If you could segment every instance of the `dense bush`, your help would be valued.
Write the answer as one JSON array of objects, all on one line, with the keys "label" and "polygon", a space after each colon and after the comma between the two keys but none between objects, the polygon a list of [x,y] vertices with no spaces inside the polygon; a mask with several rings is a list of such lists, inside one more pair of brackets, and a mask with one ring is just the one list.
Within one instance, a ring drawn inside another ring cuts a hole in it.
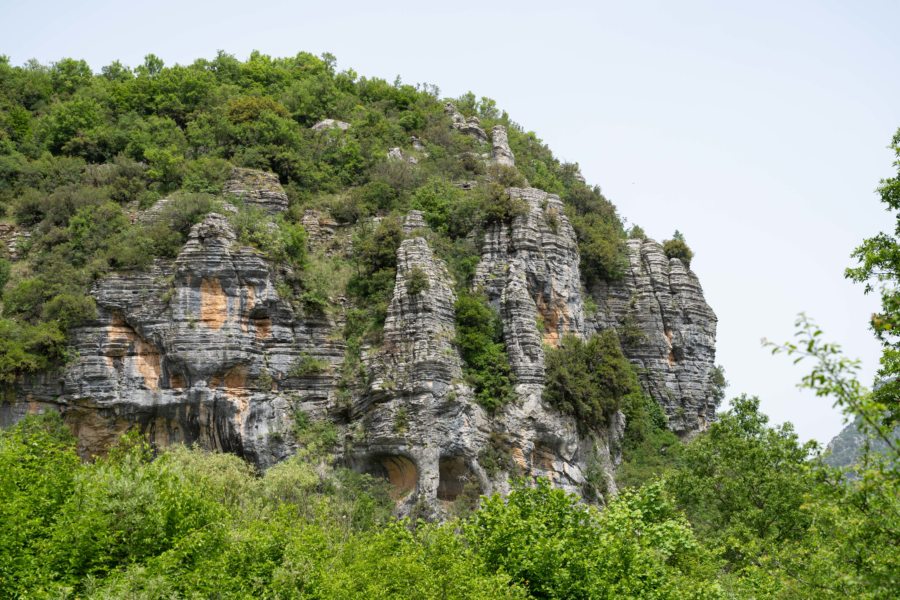
[{"label": "dense bush", "polygon": [[464,362],[464,370],[467,379],[474,389],[477,401],[487,409],[493,410],[510,401],[513,396],[512,384],[513,379],[505,346],[502,341],[502,325],[498,315],[491,307],[483,296],[463,292],[459,294],[455,307],[456,321],[456,342]]},{"label": "dense bush", "polygon": [[686,268],[689,268],[692,259],[694,255],[692,251],[687,244],[682,233],[676,230],[672,239],[664,241],[663,246],[664,251],[667,257],[680,259],[684,264]]},{"label": "dense bush", "polygon": [[574,335],[564,336],[558,348],[548,348],[545,357],[546,383],[545,398],[562,411],[575,416],[580,427],[586,430],[597,430],[606,426],[611,416],[634,397],[642,394],[632,366],[622,353],[617,334],[614,330],[606,330],[586,341]]},{"label": "dense bush", "polygon": [[712,580],[708,556],[695,539],[688,523],[679,515],[658,486],[649,486],[636,493],[625,493],[602,512],[578,502],[576,498],[550,486],[546,480],[539,480],[534,488],[520,481],[505,499],[497,495],[486,500],[465,529],[465,535],[490,569],[507,573],[535,598],[637,598],[660,597],[682,598],[719,597],[718,587]]}]

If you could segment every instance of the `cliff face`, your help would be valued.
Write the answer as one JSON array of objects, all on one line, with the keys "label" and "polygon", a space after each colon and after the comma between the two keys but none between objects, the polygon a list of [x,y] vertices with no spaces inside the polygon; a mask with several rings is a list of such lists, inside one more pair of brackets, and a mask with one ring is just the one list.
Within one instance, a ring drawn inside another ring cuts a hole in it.
[{"label": "cliff face", "polygon": [[[509,475],[545,476],[560,487],[579,494],[616,493],[613,475],[625,426],[621,413],[614,415],[605,431],[581,432],[573,417],[559,412],[543,399],[545,348],[556,346],[563,335],[587,336],[612,326],[619,330],[625,353],[638,367],[643,388],[664,407],[672,428],[684,436],[704,428],[714,412],[709,376],[714,363],[715,317],[705,302],[697,278],[676,259],[668,260],[656,242],[629,241],[630,268],[624,280],[589,290],[596,312],[586,312],[575,233],[557,196],[532,188],[509,188],[508,193],[526,209],[510,222],[489,225],[480,241],[481,255],[474,282],[500,314],[518,398],[491,414],[475,402],[455,343],[454,283],[445,265],[429,246],[421,213],[409,213],[397,255],[397,275],[380,345],[363,353],[363,384],[354,390],[339,389],[338,379],[345,353],[340,305],[329,315],[301,312],[278,293],[278,271],[258,251],[240,245],[227,218],[213,213],[192,228],[188,241],[174,261],[156,261],[148,272],[113,275],[97,283],[92,291],[98,307],[98,319],[73,332],[73,359],[61,372],[44,374],[21,383],[22,401],[0,405],[2,423],[12,423],[31,410],[58,409],[77,434],[83,454],[101,453],[125,430],[137,426],[159,445],[185,442],[239,454],[264,468],[295,452],[293,426],[298,412],[334,422],[340,433],[334,460],[391,481],[399,512],[424,511],[440,517],[458,500],[507,489]],[[236,169],[225,191],[273,215],[285,209],[288,199],[272,174]],[[313,247],[335,248],[339,226],[326,215],[309,210],[303,217]],[[492,161],[512,164],[505,130],[494,128]],[[475,122],[454,120],[454,128],[482,139]],[[154,219],[153,209],[140,218]]]},{"label": "cliff face", "polygon": [[301,408],[294,393],[303,390],[305,410],[324,409],[332,389],[330,371],[301,378],[291,376],[291,366],[307,355],[329,363],[342,359],[343,347],[332,338],[333,324],[325,320],[301,318],[276,294],[271,266],[254,250],[237,245],[232,227],[222,215],[211,214],[192,229],[189,240],[173,263],[159,261],[147,272],[107,277],[91,290],[98,307],[98,320],[73,332],[75,358],[62,373],[46,374],[25,384],[26,403],[3,406],[5,423],[48,404],[59,408],[78,436],[83,454],[101,453],[123,430],[137,424],[155,444],[196,443],[208,448],[239,453],[263,467],[286,457],[291,450],[283,435],[293,411]]},{"label": "cliff face", "polygon": [[671,429],[683,437],[704,430],[714,417],[717,403],[713,391],[712,373],[715,359],[716,316],[705,301],[698,278],[678,258],[667,259],[661,245],[651,240],[628,240],[629,267],[624,278],[619,282],[598,284],[590,293],[598,308],[591,321],[591,327],[598,330],[614,327],[619,330],[624,353],[635,364],[643,389],[664,407]]}]

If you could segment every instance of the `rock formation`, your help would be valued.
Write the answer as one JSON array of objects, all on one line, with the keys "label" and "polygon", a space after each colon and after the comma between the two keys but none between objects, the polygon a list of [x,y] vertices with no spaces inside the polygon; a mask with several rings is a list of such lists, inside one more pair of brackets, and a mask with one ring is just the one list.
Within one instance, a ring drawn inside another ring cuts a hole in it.
[{"label": "rock formation", "polygon": [[445,112],[451,117],[451,126],[462,133],[472,136],[482,142],[488,142],[488,137],[485,131],[481,128],[479,119],[474,116],[465,118],[452,103],[448,102],[445,105]]},{"label": "rock formation", "polygon": [[[3,422],[13,422],[22,412],[50,405],[60,410],[79,436],[80,448],[85,455],[101,452],[124,430],[136,424],[158,445],[195,442],[209,448],[236,452],[265,467],[289,455],[292,449],[285,433],[290,427],[293,411],[304,410],[324,416],[333,390],[331,365],[341,360],[344,348],[332,335],[334,324],[322,317],[301,318],[276,292],[273,269],[256,251],[237,245],[234,232],[225,217],[212,213],[192,229],[188,241],[174,262],[157,261],[149,272],[116,274],[98,282],[92,292],[98,307],[97,320],[74,331],[76,360],[61,373],[48,373],[26,383],[28,403],[20,406],[3,405]],[[317,373],[296,374],[293,366],[309,356],[327,366]]]},{"label": "rock formation", "polygon": [[242,199],[246,204],[258,207],[271,214],[276,214],[287,209],[288,205],[288,199],[275,174],[251,169],[234,168],[230,178],[225,184],[224,189],[225,193]]},{"label": "rock formation", "polygon": [[[22,402],[0,404],[0,424],[10,424],[32,410],[58,409],[76,433],[84,455],[105,451],[123,430],[137,426],[158,445],[186,442],[242,455],[262,468],[289,456],[297,447],[292,430],[297,411],[335,423],[341,440],[333,459],[391,481],[399,512],[423,511],[444,516],[457,499],[508,489],[509,475],[542,476],[577,494],[616,493],[614,473],[625,425],[623,415],[615,414],[605,431],[581,432],[573,416],[560,413],[543,399],[545,346],[556,346],[564,334],[586,336],[608,327],[618,328],[626,355],[638,366],[643,387],[664,406],[672,428],[684,436],[703,428],[714,417],[709,378],[714,358],[715,316],[704,301],[697,278],[676,259],[668,260],[656,242],[629,241],[630,267],[622,282],[599,284],[590,291],[597,313],[586,316],[576,237],[559,197],[534,188],[509,188],[506,193],[522,209],[509,221],[490,224],[480,240],[481,257],[473,283],[499,312],[518,399],[491,413],[476,403],[455,343],[454,281],[426,240],[427,225],[421,212],[411,210],[404,223],[393,292],[380,345],[364,350],[361,383],[353,390],[339,389],[338,377],[344,358],[342,302],[330,315],[310,313],[281,295],[287,266],[270,264],[259,251],[240,245],[226,216],[211,214],[192,228],[188,241],[174,261],[157,260],[148,271],[116,273],[97,282],[91,292],[98,306],[97,319],[73,331],[73,361],[60,370],[29,378],[20,385]],[[225,187],[226,199],[236,196],[272,215],[286,209],[288,200],[275,175],[237,168]],[[313,250],[331,253],[346,252],[350,237],[326,213],[308,209],[301,218]],[[495,160],[505,157],[502,130],[494,129]],[[151,220],[160,205],[140,217]],[[470,124],[455,120],[461,131]]]},{"label": "rock formation", "polygon": [[515,158],[509,146],[507,131],[502,125],[495,125],[492,130],[492,159],[497,164],[511,167],[515,165]]},{"label": "rock formation", "polygon": [[321,131],[336,128],[342,131],[349,130],[350,124],[346,122],[329,118],[326,118],[314,124],[311,129],[315,131]]},{"label": "rock formation", "polygon": [[404,153],[400,147],[394,147],[389,149],[387,153],[387,157],[389,161],[404,161],[410,164],[417,164],[418,160],[414,156]]},{"label": "rock formation", "polygon": [[618,329],[625,354],[636,365],[643,388],[664,407],[671,429],[681,435],[688,435],[704,429],[715,418],[716,402],[711,379],[715,356],[716,316],[704,300],[702,289],[695,274],[684,266],[681,260],[667,258],[660,244],[651,240],[628,240],[629,265],[625,277],[619,282],[598,284],[590,293],[599,308],[590,325],[598,330],[614,327]]}]

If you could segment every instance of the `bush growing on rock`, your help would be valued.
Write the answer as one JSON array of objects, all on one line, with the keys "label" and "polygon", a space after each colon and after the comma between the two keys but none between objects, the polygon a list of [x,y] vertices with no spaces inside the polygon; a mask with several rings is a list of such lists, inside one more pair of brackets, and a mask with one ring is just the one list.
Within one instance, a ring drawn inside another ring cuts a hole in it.
[{"label": "bush growing on rock", "polygon": [[459,294],[455,307],[456,315],[456,343],[463,359],[466,378],[474,389],[477,401],[487,409],[493,410],[510,401],[513,396],[512,383],[513,379],[506,350],[502,340],[502,327],[499,317],[482,296],[464,292]]},{"label": "bush growing on rock", "polygon": [[680,259],[684,264],[686,268],[690,268],[690,264],[694,254],[685,241],[683,234],[676,230],[672,239],[664,241],[663,246],[664,251],[667,257]]},{"label": "bush growing on rock", "polygon": [[622,353],[617,334],[614,330],[606,330],[586,341],[574,335],[564,336],[558,348],[549,348],[545,355],[546,383],[545,398],[562,411],[575,416],[579,426],[587,430],[599,430],[607,425],[611,416],[633,397],[642,394],[632,366]]}]

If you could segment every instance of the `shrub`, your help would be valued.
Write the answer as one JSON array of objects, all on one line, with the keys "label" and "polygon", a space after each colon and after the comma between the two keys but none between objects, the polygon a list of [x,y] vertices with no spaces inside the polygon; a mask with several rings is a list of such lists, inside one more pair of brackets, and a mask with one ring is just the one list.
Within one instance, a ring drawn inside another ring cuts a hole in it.
[{"label": "shrub", "polygon": [[88,295],[75,293],[63,293],[54,297],[43,305],[42,317],[43,321],[56,321],[62,331],[67,331],[72,327],[83,323],[96,317],[96,305],[94,299]]},{"label": "shrub", "polygon": [[316,358],[307,353],[302,353],[292,364],[290,368],[287,372],[288,376],[302,378],[317,375],[326,371],[329,367],[329,363],[324,360]]},{"label": "shrub", "polygon": [[186,241],[191,228],[198,223],[209,213],[216,209],[218,205],[214,197],[208,194],[196,193],[180,193],[173,196],[165,205],[155,220],[146,229],[146,233],[153,241],[153,250],[156,255],[165,257],[174,258]]},{"label": "shrub", "polygon": [[33,325],[0,317],[0,383],[11,384],[20,374],[36,372],[48,368],[54,361],[63,357],[65,349],[65,336],[56,323],[52,322]]},{"label": "shrub", "polygon": [[496,312],[492,309],[483,296],[461,292],[455,305],[456,323],[456,343],[463,359],[466,379],[474,389],[477,402],[489,410],[494,410],[512,400],[514,396],[512,386],[513,378],[506,349],[502,341],[502,325]]},{"label": "shrub", "polygon": [[672,239],[664,241],[663,246],[664,252],[668,258],[676,258],[681,260],[684,264],[686,268],[690,268],[691,261],[694,255],[692,251],[686,243],[683,234],[676,230]]},{"label": "shrub", "polygon": [[2,297],[2,291],[9,279],[11,270],[11,266],[10,262],[0,256],[0,297]]},{"label": "shrub", "polygon": [[212,157],[202,157],[185,163],[185,171],[182,186],[185,191],[218,194],[222,193],[223,187],[230,175],[232,168],[231,164],[223,159]]},{"label": "shrub", "polygon": [[558,348],[548,349],[545,360],[546,372],[545,398],[562,412],[574,415],[580,427],[586,430],[599,430],[608,424],[610,416],[621,408],[629,396],[641,393],[634,369],[622,353],[617,334],[614,330],[606,330],[585,341],[573,335],[564,336]]},{"label": "shrub", "polygon": [[429,288],[429,282],[428,277],[424,270],[417,266],[414,266],[410,272],[406,287],[407,294],[411,296],[416,296]]}]

